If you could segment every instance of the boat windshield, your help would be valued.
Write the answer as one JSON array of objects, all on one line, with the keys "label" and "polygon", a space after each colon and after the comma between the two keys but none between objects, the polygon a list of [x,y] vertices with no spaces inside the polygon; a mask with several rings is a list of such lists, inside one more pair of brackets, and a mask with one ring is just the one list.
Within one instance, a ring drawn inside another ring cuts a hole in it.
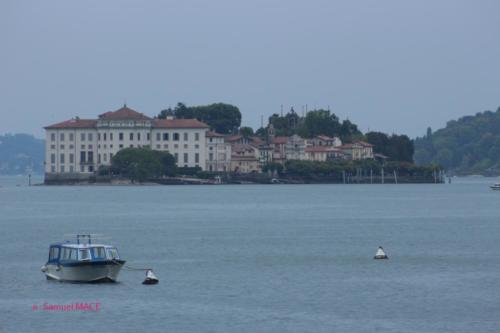
[{"label": "boat windshield", "polygon": [[79,252],[79,260],[90,260],[90,253],[89,249],[80,249]]},{"label": "boat windshield", "polygon": [[107,251],[107,258],[110,259],[119,259],[118,253],[116,249],[117,248],[108,248]]},{"label": "boat windshield", "polygon": [[92,248],[93,254],[94,259],[106,259],[106,255],[105,248],[103,247],[94,247]]}]

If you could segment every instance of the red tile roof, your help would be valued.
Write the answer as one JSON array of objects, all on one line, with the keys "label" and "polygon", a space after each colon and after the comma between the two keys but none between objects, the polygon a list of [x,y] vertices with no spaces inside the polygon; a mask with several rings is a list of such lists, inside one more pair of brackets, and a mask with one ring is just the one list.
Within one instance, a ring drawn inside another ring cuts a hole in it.
[{"label": "red tile roof", "polygon": [[243,137],[239,135],[233,135],[235,136],[230,136],[226,137],[226,141],[230,142],[234,142],[239,140]]},{"label": "red tile roof", "polygon": [[272,143],[277,144],[286,144],[288,140],[288,137],[284,136],[277,136],[272,139]]},{"label": "red tile roof", "polygon": [[87,128],[95,128],[97,123],[97,120],[89,119],[81,119],[77,118],[50,125],[44,128],[47,129],[68,129]]},{"label": "red tile roof", "polygon": [[209,131],[206,133],[206,137],[224,137],[224,135],[216,132],[210,131]]},{"label": "red tile roof", "polygon": [[144,120],[150,120],[152,119],[148,117],[143,114],[136,111],[127,107],[128,106],[124,105],[125,106],[115,111],[111,111],[104,113],[100,115],[99,116],[100,119],[123,119]]},{"label": "red tile roof", "polygon": [[154,119],[153,123],[153,127],[156,128],[208,128],[210,127],[206,124],[202,122],[195,119]]}]

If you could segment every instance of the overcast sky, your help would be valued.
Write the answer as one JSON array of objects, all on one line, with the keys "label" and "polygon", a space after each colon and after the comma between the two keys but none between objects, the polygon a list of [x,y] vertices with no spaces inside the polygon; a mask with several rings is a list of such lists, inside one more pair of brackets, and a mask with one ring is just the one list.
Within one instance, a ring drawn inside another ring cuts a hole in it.
[{"label": "overcast sky", "polygon": [[126,99],[128,106],[151,116],[180,101],[190,105],[224,102],[238,105],[243,115],[243,124],[258,128],[261,117],[280,112],[281,103],[286,111],[292,106],[300,113],[304,104],[310,109],[329,106],[341,119],[348,118],[359,125],[362,131],[373,130],[408,134],[412,137],[423,134],[429,125],[435,129],[444,126],[447,120],[500,106],[500,0],[438,0],[423,1],[385,0],[372,1],[222,0],[131,1],[125,0],[45,1],[1,0],[0,5],[0,133],[24,132],[42,136],[44,126],[74,117],[95,118],[98,114],[121,107]]}]

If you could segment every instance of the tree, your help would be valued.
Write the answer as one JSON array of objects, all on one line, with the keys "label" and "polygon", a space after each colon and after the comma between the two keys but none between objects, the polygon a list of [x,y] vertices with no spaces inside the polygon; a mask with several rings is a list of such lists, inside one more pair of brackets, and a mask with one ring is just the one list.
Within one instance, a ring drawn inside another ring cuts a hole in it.
[{"label": "tree", "polygon": [[178,103],[174,109],[167,109],[160,112],[157,118],[164,119],[171,113],[177,118],[184,119],[197,119],[209,125],[216,132],[224,134],[233,133],[235,128],[238,128],[241,124],[241,113],[237,107],[229,104],[219,103],[209,104],[211,105],[193,106],[189,107],[182,103]]},{"label": "tree", "polygon": [[334,114],[327,110],[320,109],[308,112],[304,120],[304,123],[300,131],[299,131],[302,136],[307,138],[311,138],[317,135],[338,136],[341,134],[341,126],[338,117]]},{"label": "tree", "polygon": [[112,159],[111,164],[111,168],[116,172],[122,176],[130,179],[133,181],[144,181],[148,179],[156,178],[167,175],[171,176],[175,174],[175,160],[170,153],[153,150],[146,148],[126,148],[119,151]]},{"label": "tree", "polygon": [[254,132],[252,128],[250,127],[240,127],[239,132],[239,134],[246,138],[250,137],[254,135]]}]

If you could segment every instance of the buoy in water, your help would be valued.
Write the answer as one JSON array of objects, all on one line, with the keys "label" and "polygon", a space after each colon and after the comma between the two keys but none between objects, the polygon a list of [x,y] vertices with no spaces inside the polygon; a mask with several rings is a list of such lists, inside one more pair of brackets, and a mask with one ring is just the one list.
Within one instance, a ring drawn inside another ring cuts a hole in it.
[{"label": "buoy in water", "polygon": [[148,269],[146,273],[146,279],[141,283],[146,285],[157,284],[159,281],[160,280],[156,277],[151,269]]},{"label": "buoy in water", "polygon": [[382,247],[383,246],[379,246],[375,256],[374,255],[374,259],[388,259],[388,257],[385,253]]}]

